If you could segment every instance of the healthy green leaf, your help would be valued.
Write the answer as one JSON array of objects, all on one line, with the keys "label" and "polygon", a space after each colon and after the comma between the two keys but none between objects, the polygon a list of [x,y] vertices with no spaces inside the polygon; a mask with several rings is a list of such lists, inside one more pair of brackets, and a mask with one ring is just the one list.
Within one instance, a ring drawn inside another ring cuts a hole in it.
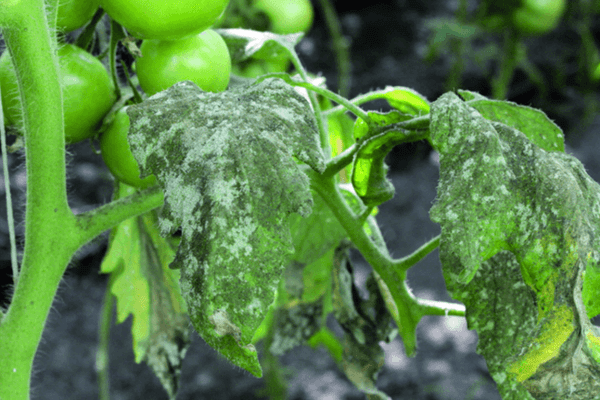
[{"label": "healthy green leaf", "polygon": [[279,79],[267,79],[259,84],[219,93],[205,93],[189,81],[179,83],[138,105],[129,107],[127,111],[131,121],[131,129],[128,139],[143,176],[153,173],[165,190],[165,205],[161,211],[159,224],[162,234],[169,234],[181,226],[182,238],[173,266],[182,270],[180,284],[193,325],[206,342],[235,364],[260,377],[262,373],[252,339],[274,297],[281,273],[293,249],[286,218],[292,211],[308,217],[311,211],[312,201],[308,179],[293,160],[292,155],[321,173],[325,167],[314,117],[306,100],[290,86]]},{"label": "healthy green leaf", "polygon": [[415,116],[428,114],[430,111],[430,105],[426,98],[411,88],[401,87],[396,86],[396,87],[387,86],[382,97],[394,108],[402,113]]},{"label": "healthy green leaf", "polygon": [[[346,113],[330,115],[327,118],[327,131],[329,135],[329,141],[332,152],[331,157],[334,158],[355,143],[353,132],[355,121]],[[350,164],[343,169],[336,177],[336,182],[349,182],[350,178],[352,164]],[[332,108],[332,104],[329,99],[320,96],[319,100],[322,112]]]},{"label": "healthy green leaf", "polygon": [[394,187],[387,178],[388,167],[385,163],[385,157],[396,145],[425,138],[418,132],[413,132],[395,127],[390,127],[389,129],[374,136],[370,137],[362,142],[359,150],[356,154],[354,159],[351,180],[356,193],[367,206],[375,206],[383,203],[393,198],[394,192]]},{"label": "healthy green leaf", "polygon": [[[593,361],[595,336],[588,320],[597,310],[590,291],[582,293],[582,273],[597,274],[599,266],[600,224],[600,186],[589,177],[578,160],[559,151],[546,152],[520,131],[501,123],[488,121],[483,116],[452,93],[447,93],[432,104],[431,123],[432,141],[440,153],[440,182],[437,200],[430,213],[432,219],[442,225],[440,256],[448,289],[454,298],[465,303],[470,328],[478,330],[480,342],[478,350],[484,357],[503,397],[507,399],[522,399],[526,390],[536,399],[586,399],[600,390],[600,371]],[[535,142],[552,143],[556,132],[549,132],[551,140],[542,137]]]},{"label": "healthy green leaf", "polygon": [[[186,307],[178,286],[179,271],[167,268],[175,256],[175,251],[169,240],[161,237],[156,227],[157,218],[154,211],[142,216],[126,220],[112,230],[109,248],[101,265],[101,272],[112,274],[108,288],[117,300],[117,321],[121,324],[129,315],[133,316],[132,327],[133,349],[137,363],[144,362],[152,368],[170,397],[174,399],[178,389],[178,383],[182,362],[190,342]],[[135,192],[133,188],[120,183],[119,198]]]},{"label": "healthy green leaf", "polygon": [[[393,110],[395,111],[385,112],[385,113],[373,111],[368,111],[367,113],[372,120],[379,126],[383,127],[397,122],[401,122],[409,120],[413,118],[413,115],[403,113]],[[366,122],[362,118],[357,118],[354,125],[354,138],[357,140],[368,135],[369,131],[369,128]]]}]

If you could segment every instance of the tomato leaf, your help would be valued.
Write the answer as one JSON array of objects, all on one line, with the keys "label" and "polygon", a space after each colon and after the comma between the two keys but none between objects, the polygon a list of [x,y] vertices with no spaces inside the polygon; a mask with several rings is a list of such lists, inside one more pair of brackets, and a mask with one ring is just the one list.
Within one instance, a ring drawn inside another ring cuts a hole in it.
[{"label": "tomato leaf", "polygon": [[[413,140],[411,132],[398,128],[391,127],[383,132],[363,140],[354,159],[351,178],[352,184],[357,194],[367,206],[376,206],[393,198],[395,190],[391,182],[387,179],[388,167],[384,160],[387,155],[396,145]],[[385,126],[393,123],[407,120],[406,115],[394,111],[386,114],[380,114],[374,119],[379,126]],[[375,113],[368,113],[373,117]]]},{"label": "tomato leaf", "polygon": [[430,107],[429,103],[425,97],[416,91],[410,88],[397,86],[388,86],[381,92],[381,98],[385,99],[393,108],[403,113],[416,116],[430,113]]},{"label": "tomato leaf", "polygon": [[295,52],[294,48],[300,41],[305,34],[301,32],[287,35],[280,35],[269,32],[262,32],[246,29],[235,28],[237,29],[215,29],[224,39],[228,47],[233,64],[252,58],[259,59],[272,59],[290,55]]},{"label": "tomato leaf", "polygon": [[331,210],[316,192],[312,192],[312,197],[314,202],[313,211],[310,216],[304,218],[297,214],[290,215],[289,219],[290,229],[295,250],[293,260],[299,263],[305,264],[309,264],[315,261],[332,248],[336,247],[341,240],[346,237],[346,232],[336,218]]},{"label": "tomato leaf", "polygon": [[552,131],[535,142],[525,134],[505,124],[489,121],[453,93],[447,93],[432,104],[431,121],[432,141],[440,153],[440,181],[437,200],[430,212],[431,219],[441,224],[440,256],[447,287],[452,296],[466,305],[469,329],[477,329],[479,336],[478,352],[485,357],[491,374],[496,381],[503,399],[551,398],[588,399],[600,391],[600,373],[597,365],[599,337],[588,320],[598,311],[590,290],[586,293],[582,274],[597,274],[600,267],[600,186],[587,175],[583,166],[577,159],[560,151],[546,151],[535,143],[550,143],[558,136]]},{"label": "tomato leaf", "polygon": [[292,155],[321,173],[325,167],[315,120],[308,103],[289,85],[278,79],[267,79],[259,84],[219,93],[204,93],[190,81],[181,82],[138,105],[129,107],[131,130],[128,139],[143,176],[153,173],[165,190],[165,205],[160,214],[159,223],[163,236],[181,227],[182,239],[172,267],[181,268],[181,287],[193,325],[206,342],[235,364],[261,378],[262,373],[255,348],[250,342],[274,297],[281,273],[293,248],[286,216],[295,211],[307,217],[311,212],[312,202],[308,177],[299,169]]},{"label": "tomato leaf", "polygon": [[458,90],[459,94],[466,100],[468,105],[474,108],[484,117],[489,120],[499,122],[512,127],[523,133],[527,138],[539,147],[547,151],[560,151],[564,152],[564,136],[561,129],[540,110],[506,101],[492,100],[486,98],[480,94],[468,91]]},{"label": "tomato leaf", "polygon": [[[409,120],[413,118],[413,115],[404,113],[394,110],[395,111],[386,112],[368,111],[367,113],[374,123],[381,127],[392,124],[397,122],[401,122]],[[355,139],[357,140],[368,135],[369,131],[369,128],[366,122],[362,118],[357,118],[354,124],[354,130],[353,134]]]},{"label": "tomato leaf", "polygon": [[360,390],[367,394],[369,398],[384,400],[389,400],[388,396],[376,388],[375,384],[377,376],[384,363],[384,352],[379,343],[384,339],[388,344],[397,330],[390,328],[391,316],[383,305],[383,301],[372,274],[367,284],[369,291],[369,302],[362,299],[354,282],[353,269],[350,260],[348,248],[341,246],[336,249],[333,266],[333,291],[332,296],[333,314],[344,330],[343,355],[341,366],[349,380]]},{"label": "tomato leaf", "polygon": [[[132,327],[133,349],[137,363],[144,362],[151,367],[168,393],[170,398],[174,399],[178,389],[178,383],[182,362],[190,342],[186,308],[177,283],[179,271],[167,268],[175,256],[175,251],[170,241],[160,236],[157,228],[155,211],[141,216],[126,220],[112,230],[109,248],[101,265],[101,272],[111,274],[108,290],[117,298],[117,321],[121,324],[129,315],[133,316]],[[119,198],[135,192],[134,188],[120,184]]]}]

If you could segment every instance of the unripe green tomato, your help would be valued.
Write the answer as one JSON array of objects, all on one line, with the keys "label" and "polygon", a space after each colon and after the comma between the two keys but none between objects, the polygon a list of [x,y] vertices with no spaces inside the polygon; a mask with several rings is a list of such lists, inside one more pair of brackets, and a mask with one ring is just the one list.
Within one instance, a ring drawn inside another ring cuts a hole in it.
[{"label": "unripe green tomato", "polygon": [[[102,63],[92,55],[84,50],[72,44],[66,44],[58,50],[59,66],[59,77],[62,90],[65,133],[65,142],[70,143],[75,143],[93,136],[97,126],[108,112],[116,100],[115,88],[112,80]],[[5,51],[0,58],[0,82],[2,102],[8,125],[22,125],[21,102],[18,90],[16,75],[8,51]]]},{"label": "unripe green tomato", "polygon": [[126,112],[126,106],[115,113],[115,118],[110,126],[100,137],[100,145],[102,158],[112,174],[119,180],[133,187],[144,188],[154,185],[156,182],[156,176],[150,175],[141,180],[139,166],[132,153],[127,138],[130,126],[130,122],[129,117]]},{"label": "unripe green tomato", "polygon": [[141,39],[151,39],[172,40],[200,33],[214,24],[227,7],[229,0],[101,0],[101,5],[108,14],[128,30],[131,35]]},{"label": "unripe green tomato", "polygon": [[262,11],[268,16],[271,23],[270,31],[277,34],[288,34],[300,32],[307,32],[312,25],[314,14],[312,3],[308,0],[256,0],[254,5],[257,9]]},{"label": "unripe green tomato", "polygon": [[566,8],[566,0],[523,0],[521,7],[516,10],[513,14],[513,23],[520,32],[527,35],[539,35],[551,31],[557,27]]},{"label": "unripe green tomato", "polygon": [[231,68],[231,58],[226,44],[222,37],[215,31],[209,29],[197,35],[173,41],[145,40],[140,47],[143,56],[136,59],[136,69],[141,87],[149,96],[166,89],[179,82],[188,80],[193,82],[204,91],[217,92],[225,90],[229,83]]},{"label": "unripe green tomato", "polygon": [[99,0],[58,0],[57,24],[57,28],[66,32],[69,32],[82,27],[90,20],[98,8],[99,6]]}]

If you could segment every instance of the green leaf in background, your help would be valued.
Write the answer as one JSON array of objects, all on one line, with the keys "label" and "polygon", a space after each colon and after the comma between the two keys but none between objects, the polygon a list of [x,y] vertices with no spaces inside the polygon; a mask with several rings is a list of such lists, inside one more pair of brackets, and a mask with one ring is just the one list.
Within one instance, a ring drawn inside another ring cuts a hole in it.
[{"label": "green leaf in background", "polygon": [[333,213],[320,196],[315,191],[311,190],[311,194],[313,199],[313,210],[310,216],[304,218],[297,214],[291,214],[288,220],[293,243],[295,251],[291,258],[296,262],[306,265],[314,262],[331,249],[336,247],[343,238],[346,237],[346,232],[335,217]]},{"label": "green leaf in background", "polygon": [[[144,362],[152,368],[170,397],[174,399],[177,392],[181,365],[190,341],[185,303],[181,295],[178,283],[179,271],[167,268],[175,256],[175,249],[169,240],[160,236],[156,227],[157,219],[155,211],[144,215],[126,220],[112,230],[109,248],[101,265],[101,272],[111,274],[108,290],[117,298],[117,320],[120,324],[131,314],[133,318],[132,327],[133,349],[137,363]],[[124,197],[135,192],[134,188],[120,183],[118,197]]]},{"label": "green leaf in background", "polygon": [[321,173],[325,167],[314,117],[306,100],[289,85],[278,79],[267,79],[259,84],[219,93],[205,93],[189,81],[180,83],[127,110],[131,120],[131,130],[128,139],[143,176],[153,173],[165,190],[165,205],[160,213],[159,226],[164,236],[182,227],[182,238],[173,266],[182,270],[180,284],[193,326],[206,342],[235,364],[261,378],[262,374],[256,351],[251,341],[274,298],[280,277],[293,247],[286,217],[294,211],[307,217],[311,212],[313,202],[307,177],[294,162],[293,155]]},{"label": "green leaf in background", "polygon": [[[600,367],[594,361],[594,346],[597,341],[589,319],[598,313],[597,293],[584,286],[583,273],[597,276],[600,262],[600,186],[587,175],[583,166],[576,158],[559,151],[546,151],[535,143],[553,144],[558,136],[549,130],[547,141],[540,129],[535,142],[523,133],[502,123],[489,121],[453,93],[446,93],[432,104],[431,123],[432,142],[440,153],[440,181],[437,200],[430,212],[431,219],[441,224],[440,255],[447,287],[452,296],[466,305],[469,329],[477,329],[480,341],[478,351],[483,355],[504,399],[524,399],[524,387],[534,399],[588,399],[600,391]],[[530,135],[537,130],[529,126]]]},{"label": "green leaf in background", "polygon": [[527,138],[539,147],[547,151],[559,151],[564,152],[564,136],[561,129],[552,121],[547,116],[543,111],[526,106],[506,101],[494,100],[490,100],[477,93],[461,90],[457,91],[467,102],[467,104],[475,109],[486,119],[502,123],[512,127],[523,133]]}]

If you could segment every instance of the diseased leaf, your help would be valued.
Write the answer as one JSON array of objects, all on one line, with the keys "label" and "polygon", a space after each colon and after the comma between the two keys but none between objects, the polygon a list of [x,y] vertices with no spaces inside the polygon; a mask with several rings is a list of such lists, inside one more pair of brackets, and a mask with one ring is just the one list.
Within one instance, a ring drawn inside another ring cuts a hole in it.
[{"label": "diseased leaf", "polygon": [[344,348],[342,362],[342,367],[349,380],[360,390],[367,395],[368,400],[392,400],[387,394],[377,389],[375,385],[379,371],[383,367],[385,359],[383,350],[378,343],[369,343],[365,345],[358,343],[353,336],[349,334],[345,334],[343,344]]},{"label": "diseased leaf", "polygon": [[522,132],[503,124],[486,120],[483,116],[452,93],[447,93],[432,104],[431,127],[432,141],[440,153],[440,182],[437,200],[430,213],[432,220],[441,224],[440,256],[448,289],[454,298],[466,304],[469,329],[477,329],[479,336],[478,352],[483,355],[504,399],[590,399],[600,390],[600,369],[593,349],[598,339],[588,318],[596,312],[597,304],[583,283],[583,273],[598,275],[600,235],[600,186],[589,177],[578,160],[559,151],[549,152],[537,146]]},{"label": "diseased leaf", "polygon": [[282,355],[294,347],[305,344],[308,339],[321,329],[321,316],[323,304],[319,299],[315,302],[311,303],[297,301],[287,307],[280,307],[275,311],[273,328],[274,330],[273,341],[268,350],[275,355]]},{"label": "diseased leaf", "polygon": [[468,105],[474,108],[486,119],[502,123],[512,127],[523,133],[527,138],[539,147],[547,151],[560,151],[564,152],[564,136],[561,129],[552,121],[551,121],[543,111],[526,106],[506,101],[494,100],[490,100],[479,94],[467,91],[459,90],[459,94],[466,100],[472,100],[467,102]]},{"label": "diseased leaf", "polygon": [[261,59],[269,59],[287,56],[293,52],[296,44],[298,44],[304,35],[302,32],[286,35],[280,35],[269,32],[262,32],[246,29],[234,28],[236,29],[218,29],[216,30],[224,39],[228,47],[231,57],[233,63],[238,63],[250,58]]},{"label": "diseased leaf", "polygon": [[[133,349],[137,363],[144,362],[150,366],[161,382],[171,399],[176,397],[182,362],[190,342],[186,308],[177,282],[180,274],[178,270],[172,270],[167,267],[175,256],[175,250],[169,239],[160,236],[156,227],[157,218],[154,211],[144,215],[126,220],[112,230],[109,248],[101,265],[101,272],[112,274],[108,288],[117,300],[117,320],[120,324],[131,314],[133,318],[131,330],[133,341]],[[123,197],[136,191],[132,188],[120,183],[119,197]]]},{"label": "diseased leaf", "polygon": [[349,257],[348,248],[342,245],[336,250],[334,259],[333,272],[332,302],[334,316],[344,331],[344,348],[341,366],[349,380],[360,390],[373,399],[386,400],[390,399],[386,394],[378,390],[375,385],[378,374],[384,363],[384,353],[379,343],[382,339],[389,343],[393,330],[390,325],[392,319],[384,305],[380,294],[372,277],[369,282],[370,300],[365,302],[360,296],[354,283],[353,270]]},{"label": "diseased leaf", "polygon": [[293,247],[286,219],[292,211],[308,217],[311,211],[312,203],[308,177],[295,164],[292,155],[321,173],[325,168],[314,117],[307,102],[289,85],[278,79],[267,79],[259,84],[219,93],[205,93],[189,81],[181,82],[138,105],[129,107],[127,111],[131,121],[131,130],[128,139],[143,176],[154,174],[165,191],[165,204],[160,214],[159,224],[162,234],[166,235],[181,227],[182,239],[173,266],[181,269],[181,287],[193,325],[206,342],[234,363],[258,377],[262,375],[256,352],[251,340],[274,297],[281,274]]}]

